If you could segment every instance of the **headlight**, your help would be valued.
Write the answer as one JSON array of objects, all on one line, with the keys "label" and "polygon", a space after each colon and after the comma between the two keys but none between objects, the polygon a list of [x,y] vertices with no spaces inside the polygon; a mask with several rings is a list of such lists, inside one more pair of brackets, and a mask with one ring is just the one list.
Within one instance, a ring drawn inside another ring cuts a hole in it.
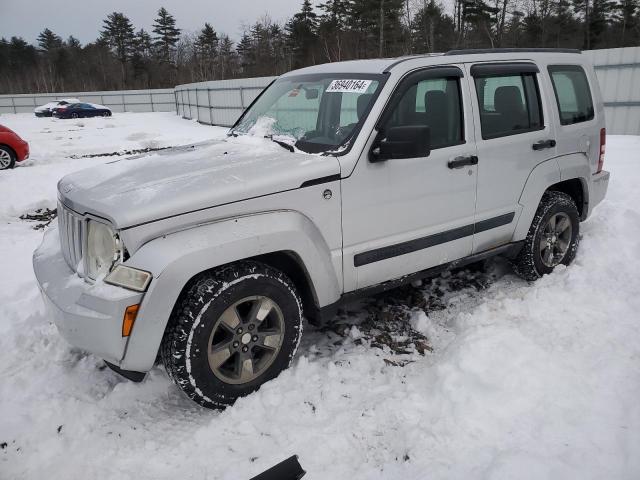
[{"label": "headlight", "polygon": [[87,249],[86,262],[86,271],[87,275],[90,279],[95,280],[108,274],[114,263],[121,258],[122,250],[120,242],[118,238],[111,228],[104,224],[96,221],[90,220],[88,224]]}]

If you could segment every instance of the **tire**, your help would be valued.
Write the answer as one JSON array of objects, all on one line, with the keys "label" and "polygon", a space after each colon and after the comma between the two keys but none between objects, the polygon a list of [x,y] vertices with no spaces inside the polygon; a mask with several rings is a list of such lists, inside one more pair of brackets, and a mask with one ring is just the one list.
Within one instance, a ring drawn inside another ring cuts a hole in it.
[{"label": "tire", "polygon": [[513,263],[516,273],[526,280],[532,281],[552,272],[558,264],[569,265],[574,259],[577,253],[579,242],[579,214],[574,200],[567,194],[555,191],[547,191],[543,195],[522,248]]},{"label": "tire", "polygon": [[243,261],[195,277],[183,291],[171,315],[161,346],[161,359],[168,374],[187,396],[204,407],[220,409],[231,405],[240,397],[248,395],[289,367],[297,350],[302,332],[302,303],[291,280],[281,272],[259,262]]},{"label": "tire", "polygon": [[0,170],[11,169],[15,168],[16,159],[16,155],[14,151],[9,147],[0,144]]},{"label": "tire", "polygon": [[103,112],[102,116],[105,117],[110,117],[111,115],[111,113],[109,112]]},{"label": "tire", "polygon": [[77,113],[73,113],[70,115],[72,119],[76,119],[80,117],[79,116]]}]

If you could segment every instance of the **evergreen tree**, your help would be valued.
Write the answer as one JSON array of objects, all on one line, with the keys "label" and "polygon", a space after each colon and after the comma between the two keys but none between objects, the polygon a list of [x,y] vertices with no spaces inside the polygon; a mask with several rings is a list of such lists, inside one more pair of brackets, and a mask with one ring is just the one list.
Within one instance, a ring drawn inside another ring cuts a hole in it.
[{"label": "evergreen tree", "polygon": [[175,52],[176,46],[179,40],[181,30],[176,27],[176,19],[163,7],[161,7],[153,24],[153,31],[156,35],[154,38],[154,46],[160,60],[165,63],[172,63],[172,57]]},{"label": "evergreen tree", "polygon": [[435,0],[424,0],[423,5],[415,15],[411,26],[413,39],[414,48],[417,53],[428,53],[445,51],[451,48],[455,41],[453,19],[445,14],[442,6],[435,3]]},{"label": "evergreen tree", "polygon": [[200,81],[209,80],[214,80],[216,77],[218,49],[219,49],[219,41],[217,33],[209,23],[205,23],[205,25],[196,38],[194,47],[195,51],[195,58]]},{"label": "evergreen tree", "polygon": [[233,41],[226,35],[222,35],[220,39],[218,60],[220,79],[232,78],[234,72],[236,61],[236,55],[234,51]]},{"label": "evergreen tree", "polygon": [[619,26],[620,46],[631,46],[640,44],[640,0],[620,0],[619,4],[616,6],[617,22]]},{"label": "evergreen tree", "polygon": [[134,39],[134,29],[130,20],[124,14],[117,12],[112,12],[103,22],[104,26],[101,35],[101,40],[111,49],[121,66],[122,84],[126,86],[126,65],[132,54]]},{"label": "evergreen tree", "polygon": [[197,52],[200,56],[214,59],[218,51],[219,41],[217,33],[209,23],[205,23],[205,25],[198,35],[196,42],[196,46]]},{"label": "evergreen tree", "polygon": [[150,61],[152,54],[152,40],[150,34],[143,29],[140,29],[134,36],[131,62],[133,67],[133,75],[135,79],[141,79],[145,82],[144,85],[148,88],[152,88],[150,83],[151,77],[150,70],[151,68]]},{"label": "evergreen tree", "polygon": [[48,28],[45,28],[39,35],[37,39],[38,44],[41,50],[45,52],[49,52],[61,47],[63,43],[61,38],[53,32]]},{"label": "evergreen tree", "polygon": [[82,48],[80,41],[75,37],[71,34],[66,41],[66,46],[70,48],[70,49],[77,50]]},{"label": "evergreen tree", "polygon": [[310,0],[303,0],[302,9],[291,18],[285,27],[289,49],[292,59],[290,63],[290,68],[298,68],[315,63],[315,53],[314,48],[317,41],[318,17],[314,11]]},{"label": "evergreen tree", "polygon": [[323,13],[319,16],[318,34],[320,47],[324,58],[329,61],[339,61],[343,59],[343,55],[347,24],[348,7],[347,0],[328,0],[318,6]]},{"label": "evergreen tree", "polygon": [[497,15],[501,12],[499,8],[491,6],[483,0],[463,0],[462,9],[462,15],[463,23],[470,25],[478,39],[486,38],[489,42],[492,49],[495,45],[493,28],[498,20]]},{"label": "evergreen tree", "polygon": [[240,62],[240,67],[243,73],[248,76],[252,76],[255,64],[255,55],[253,43],[250,35],[248,32],[244,32],[239,43],[238,44],[236,49]]}]

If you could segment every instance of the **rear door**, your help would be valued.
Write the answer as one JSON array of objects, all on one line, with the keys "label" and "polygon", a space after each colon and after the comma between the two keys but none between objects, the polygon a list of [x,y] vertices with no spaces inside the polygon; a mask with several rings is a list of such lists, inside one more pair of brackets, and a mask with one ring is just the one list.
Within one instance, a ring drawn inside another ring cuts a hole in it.
[{"label": "rear door", "polygon": [[472,81],[476,141],[478,152],[478,178],[473,252],[477,253],[510,242],[521,208],[518,201],[529,174],[539,164],[556,156],[556,145],[553,126],[549,119],[548,92],[544,91],[538,68],[533,62],[467,63],[466,68]]}]

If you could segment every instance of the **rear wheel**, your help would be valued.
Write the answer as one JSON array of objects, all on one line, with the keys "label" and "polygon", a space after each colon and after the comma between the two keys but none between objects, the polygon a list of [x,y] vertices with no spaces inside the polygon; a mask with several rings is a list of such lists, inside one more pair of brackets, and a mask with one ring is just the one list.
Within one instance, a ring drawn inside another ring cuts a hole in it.
[{"label": "rear wheel", "polygon": [[16,155],[11,148],[6,146],[0,145],[0,170],[9,169],[14,168],[16,160]]},{"label": "rear wheel", "polygon": [[518,256],[514,261],[514,268],[519,275],[528,280],[534,280],[545,274],[551,273],[556,266],[560,264],[569,265],[576,256],[579,242],[579,215],[574,200],[568,195],[562,192],[550,191],[544,194],[541,201],[527,236],[523,247]]},{"label": "rear wheel", "polygon": [[76,119],[79,117],[78,113],[74,113],[76,112],[70,114],[71,118]]},{"label": "rear wheel", "polygon": [[223,408],[234,403],[236,399],[257,390],[262,384],[274,378],[290,365],[300,340],[302,329],[301,301],[292,282],[283,273],[261,263],[245,261],[197,276],[182,294],[172,314],[161,348],[161,358],[170,377],[191,399],[208,408]]}]

